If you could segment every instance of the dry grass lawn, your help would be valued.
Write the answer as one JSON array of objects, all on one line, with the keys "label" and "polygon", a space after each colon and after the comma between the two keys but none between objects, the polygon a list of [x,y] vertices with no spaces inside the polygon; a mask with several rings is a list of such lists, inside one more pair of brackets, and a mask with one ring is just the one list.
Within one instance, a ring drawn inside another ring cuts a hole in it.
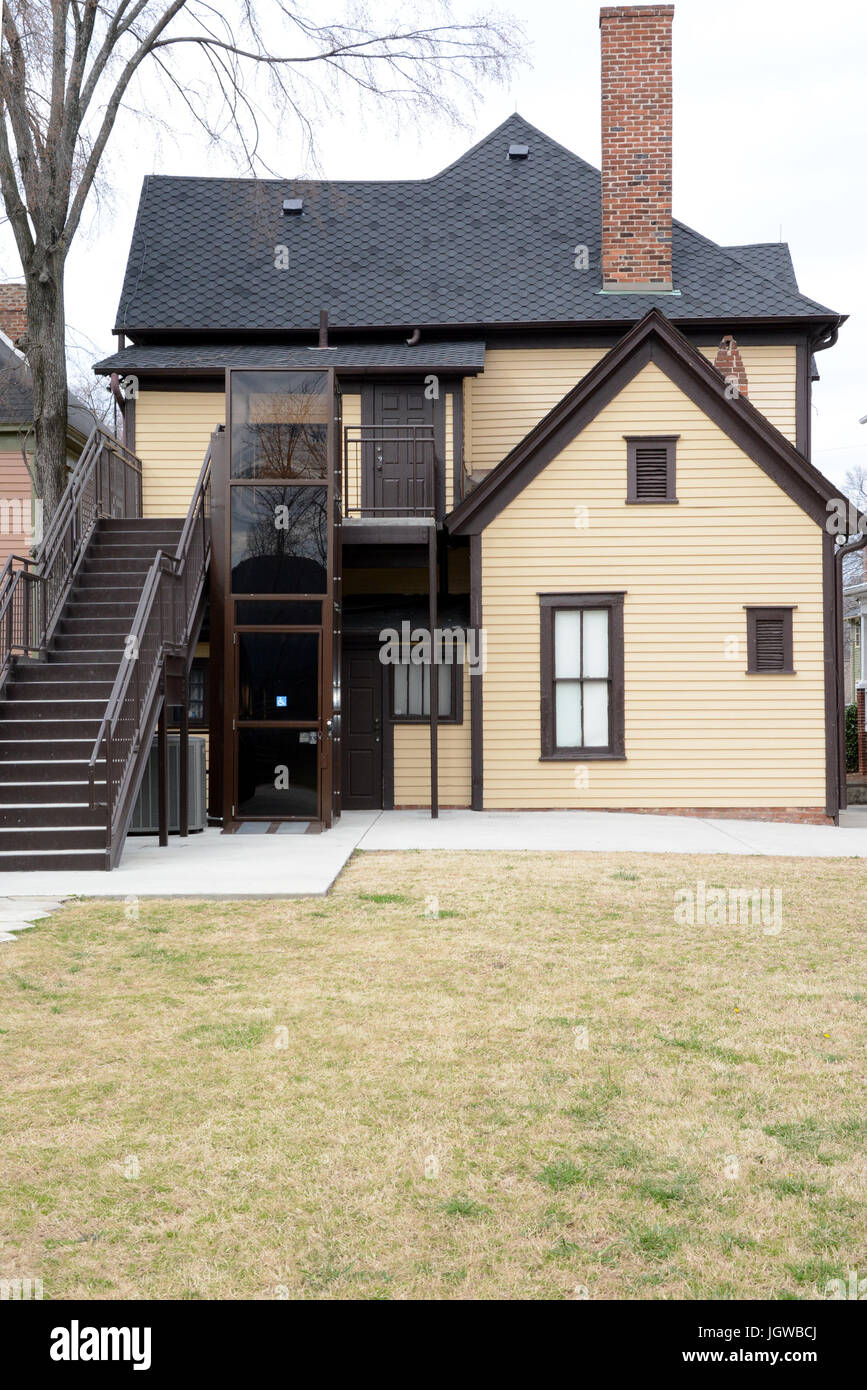
[{"label": "dry grass lawn", "polygon": [[[80,901],[0,948],[0,1277],[40,1277],[46,1298],[574,1298],[821,1298],[827,1281],[867,1267],[864,1234],[864,939],[867,887],[863,862],[622,855],[430,853],[357,854],[328,899],[222,902],[142,900],[137,920],[123,903]],[[701,881],[716,886],[782,888],[781,931],[750,925],[677,925],[674,891]]]}]

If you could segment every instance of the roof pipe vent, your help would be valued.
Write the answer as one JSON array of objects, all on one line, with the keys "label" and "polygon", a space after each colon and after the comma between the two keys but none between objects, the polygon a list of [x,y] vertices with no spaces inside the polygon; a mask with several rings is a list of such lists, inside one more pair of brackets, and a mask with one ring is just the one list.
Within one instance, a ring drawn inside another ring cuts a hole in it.
[{"label": "roof pipe vent", "polygon": [[513,160],[526,160],[529,155],[529,146],[525,144],[512,143],[508,148],[508,159]]}]

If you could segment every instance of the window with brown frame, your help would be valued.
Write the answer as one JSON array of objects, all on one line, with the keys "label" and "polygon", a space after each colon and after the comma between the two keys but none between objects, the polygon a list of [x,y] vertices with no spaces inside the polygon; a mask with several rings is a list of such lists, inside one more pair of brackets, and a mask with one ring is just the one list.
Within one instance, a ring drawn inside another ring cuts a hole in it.
[{"label": "window with brown frame", "polygon": [[746,606],[748,674],[794,674],[793,657],[793,607],[752,607]]},{"label": "window with brown frame", "polygon": [[623,593],[601,593],[540,595],[541,651],[541,758],[556,760],[624,759],[625,755]]},{"label": "window with brown frame", "polygon": [[679,436],[661,436],[643,437],[625,436],[627,444],[627,503],[676,503],[676,444]]},{"label": "window with brown frame", "polygon": [[[430,723],[430,665],[405,662],[391,666],[391,716],[394,723]],[[462,684],[463,663],[456,662],[438,664],[438,723],[462,723]]]}]

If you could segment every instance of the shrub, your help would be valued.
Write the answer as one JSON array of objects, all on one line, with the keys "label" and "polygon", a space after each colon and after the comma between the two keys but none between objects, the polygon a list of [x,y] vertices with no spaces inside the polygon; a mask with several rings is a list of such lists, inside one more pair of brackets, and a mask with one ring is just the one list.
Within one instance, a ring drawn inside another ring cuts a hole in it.
[{"label": "shrub", "polygon": [[846,772],[856,772],[858,768],[858,739],[857,716],[857,704],[851,704],[846,707],[845,732],[846,760]]}]

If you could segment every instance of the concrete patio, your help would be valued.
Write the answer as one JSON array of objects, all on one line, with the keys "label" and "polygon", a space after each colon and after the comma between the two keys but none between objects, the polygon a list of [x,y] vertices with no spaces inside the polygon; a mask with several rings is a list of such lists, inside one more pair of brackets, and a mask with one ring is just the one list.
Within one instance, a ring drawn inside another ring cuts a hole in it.
[{"label": "concrete patio", "polygon": [[[722,819],[707,819],[597,812],[496,812],[446,811],[435,821],[424,811],[346,812],[334,829],[322,834],[223,834],[216,828],[182,839],[172,835],[167,849],[160,849],[155,837],[130,837],[120,867],[111,873],[84,871],[3,874],[1,888],[7,900],[60,899],[74,896],[120,898],[136,896],[225,898],[306,896],[326,894],[354,850],[505,850],[704,854],[867,858],[867,806],[842,813],[840,828]],[[10,906],[9,918],[18,917],[17,906]]]}]

